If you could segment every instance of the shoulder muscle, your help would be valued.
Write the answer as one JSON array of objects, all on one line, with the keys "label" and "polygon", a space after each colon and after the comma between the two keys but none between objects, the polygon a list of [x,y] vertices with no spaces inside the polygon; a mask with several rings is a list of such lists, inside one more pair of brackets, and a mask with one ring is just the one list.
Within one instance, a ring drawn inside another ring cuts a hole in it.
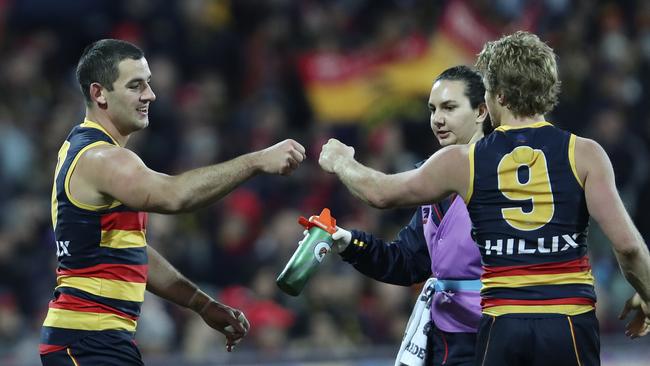
[{"label": "shoulder muscle", "polygon": [[149,209],[153,201],[159,201],[155,197],[161,196],[170,191],[166,186],[170,176],[150,170],[135,153],[127,149],[110,145],[112,146],[100,146],[87,151],[80,160],[81,173],[86,181],[90,183],[96,190],[100,194],[109,196],[135,209]]},{"label": "shoulder muscle", "polygon": [[613,169],[609,158],[603,148],[594,140],[576,136],[575,152],[576,168],[579,178],[584,185],[589,176],[595,177],[596,175],[613,179]]}]

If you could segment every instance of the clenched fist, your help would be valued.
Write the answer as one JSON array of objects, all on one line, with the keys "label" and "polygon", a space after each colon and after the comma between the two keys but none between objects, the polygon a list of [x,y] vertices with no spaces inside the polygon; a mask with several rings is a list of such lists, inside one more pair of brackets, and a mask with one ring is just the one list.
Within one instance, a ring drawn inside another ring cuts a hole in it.
[{"label": "clenched fist", "polygon": [[319,159],[320,166],[326,171],[332,173],[336,173],[336,167],[339,162],[348,159],[353,159],[355,151],[353,147],[345,145],[337,139],[331,138],[322,148]]},{"label": "clenched fist", "polygon": [[273,174],[288,175],[299,166],[299,165],[305,158],[305,148],[299,143],[292,139],[288,139],[260,151],[260,159],[259,163],[262,171],[266,173]]}]

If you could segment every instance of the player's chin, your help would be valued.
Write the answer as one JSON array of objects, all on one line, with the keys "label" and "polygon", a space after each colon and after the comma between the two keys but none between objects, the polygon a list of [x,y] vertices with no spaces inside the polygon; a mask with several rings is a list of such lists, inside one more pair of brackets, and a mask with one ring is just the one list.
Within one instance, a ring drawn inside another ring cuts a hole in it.
[{"label": "player's chin", "polygon": [[148,116],[140,116],[135,122],[134,120],[134,124],[137,130],[140,130],[145,128],[149,125],[149,121]]},{"label": "player's chin", "polygon": [[439,138],[438,140],[441,147],[445,147],[447,146],[454,145],[455,143],[455,139],[451,138],[451,136],[448,137],[443,139],[441,139]]}]

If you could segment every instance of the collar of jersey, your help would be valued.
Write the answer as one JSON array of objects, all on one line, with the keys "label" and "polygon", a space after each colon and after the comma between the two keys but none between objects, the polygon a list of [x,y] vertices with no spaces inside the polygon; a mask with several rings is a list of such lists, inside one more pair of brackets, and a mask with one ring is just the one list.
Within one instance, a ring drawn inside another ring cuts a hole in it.
[{"label": "collar of jersey", "polygon": [[84,122],[80,125],[81,127],[90,128],[94,128],[99,130],[106,134],[113,142],[115,145],[119,146],[119,145],[113,137],[98,123],[92,121],[88,119],[84,119]]},{"label": "collar of jersey", "polygon": [[541,121],[530,124],[521,126],[519,126],[501,125],[494,130],[500,131],[504,131],[520,129],[529,128],[538,128],[546,126],[552,126],[552,124],[546,121]]}]

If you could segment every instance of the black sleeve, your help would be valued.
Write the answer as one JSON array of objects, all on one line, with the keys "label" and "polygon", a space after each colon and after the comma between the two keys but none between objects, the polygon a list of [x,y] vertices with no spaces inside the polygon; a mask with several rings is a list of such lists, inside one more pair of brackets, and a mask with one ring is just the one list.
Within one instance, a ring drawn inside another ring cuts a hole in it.
[{"label": "black sleeve", "polygon": [[387,244],[381,239],[377,239],[370,234],[352,229],[352,241],[341,254],[343,260],[350,263],[360,272],[376,280],[387,283],[406,286],[425,281],[431,274],[431,262],[423,231],[421,211],[419,208],[408,225],[399,232],[397,239]]}]

